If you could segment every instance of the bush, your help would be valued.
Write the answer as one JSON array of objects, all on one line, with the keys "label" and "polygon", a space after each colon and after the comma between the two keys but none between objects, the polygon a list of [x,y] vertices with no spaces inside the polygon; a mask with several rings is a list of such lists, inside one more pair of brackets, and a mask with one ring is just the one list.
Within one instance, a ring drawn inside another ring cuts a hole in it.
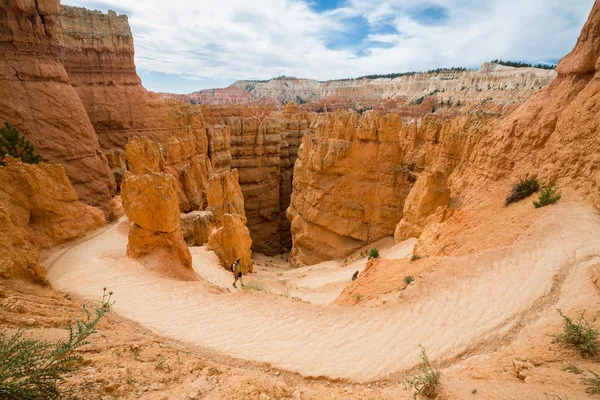
[{"label": "bush", "polygon": [[596,394],[600,394],[600,376],[594,372],[590,371],[594,376],[593,378],[586,378],[584,381],[587,387],[586,392],[591,395]]},{"label": "bush", "polygon": [[411,258],[412,263],[413,262],[422,258],[421,256],[417,254],[413,254]]},{"label": "bush", "polygon": [[533,204],[535,208],[540,208],[545,206],[551,204],[558,202],[561,198],[561,193],[556,190],[555,184],[553,181],[551,184],[543,188],[538,198],[538,201],[534,201]]},{"label": "bush", "polygon": [[369,251],[368,258],[369,260],[373,258],[379,258],[380,256],[379,252],[377,248],[373,248]]},{"label": "bush", "polygon": [[560,308],[558,311],[564,321],[563,333],[556,335],[556,341],[570,346],[578,350],[583,357],[587,357],[595,355],[600,349],[596,341],[600,333],[594,326],[594,324],[598,316],[596,316],[589,322],[585,317],[585,312],[582,312],[577,320],[575,320],[563,314]]},{"label": "bush", "polygon": [[410,276],[405,276],[403,280],[406,286],[410,285],[413,281],[414,282],[415,279],[412,276],[408,275]]},{"label": "bush", "polygon": [[506,198],[505,203],[505,207],[513,203],[526,198],[536,192],[539,188],[539,184],[538,180],[534,177],[521,180],[519,183],[514,185],[511,191]]},{"label": "bush", "polygon": [[86,320],[76,320],[76,327],[68,325],[69,337],[66,342],[53,343],[32,339],[23,338],[24,329],[20,329],[10,337],[4,334],[0,335],[0,380],[0,398],[7,398],[16,400],[55,399],[61,398],[58,383],[64,380],[65,376],[77,370],[76,362],[81,358],[73,354],[74,350],[89,343],[86,339],[97,331],[96,327],[100,319],[110,311],[112,292],[107,295],[105,288],[101,306],[93,309],[94,317],[84,304],[83,308],[86,314]]},{"label": "bush", "polygon": [[413,395],[413,399],[416,399],[417,394],[429,399],[433,399],[437,397],[440,383],[441,373],[438,369],[433,368],[426,354],[425,349],[421,346],[421,362],[419,365],[419,370],[420,372],[405,378],[405,389],[410,389],[414,390]]},{"label": "bush", "polygon": [[21,159],[22,162],[32,164],[38,164],[40,161],[40,156],[35,154],[35,150],[28,140],[23,137],[16,128],[12,127],[9,123],[5,122],[4,127],[0,128],[0,165],[5,165],[4,158],[6,154],[17,159]]}]

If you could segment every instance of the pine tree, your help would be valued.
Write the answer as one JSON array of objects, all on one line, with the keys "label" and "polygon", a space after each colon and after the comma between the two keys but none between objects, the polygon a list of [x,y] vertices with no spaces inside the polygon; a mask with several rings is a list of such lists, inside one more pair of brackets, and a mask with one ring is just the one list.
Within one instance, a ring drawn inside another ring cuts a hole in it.
[{"label": "pine tree", "polygon": [[40,161],[40,156],[35,153],[35,149],[27,139],[21,135],[17,129],[13,127],[6,121],[4,127],[0,128],[0,165],[5,166],[4,158],[6,154],[16,158],[21,159],[22,162],[33,164],[38,164]]}]

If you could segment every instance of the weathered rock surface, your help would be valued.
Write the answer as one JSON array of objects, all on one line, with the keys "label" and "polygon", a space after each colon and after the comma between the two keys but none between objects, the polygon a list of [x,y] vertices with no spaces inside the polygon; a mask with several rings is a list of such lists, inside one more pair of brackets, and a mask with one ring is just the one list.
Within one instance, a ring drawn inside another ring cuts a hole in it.
[{"label": "weathered rock surface", "polygon": [[162,172],[165,167],[165,163],[161,148],[159,144],[143,136],[138,138],[137,136],[128,142],[125,148],[125,153],[127,161],[129,165],[129,169],[134,175],[152,172]]},{"label": "weathered rock surface", "polygon": [[450,199],[450,192],[445,174],[440,171],[424,171],[419,176],[411,190],[406,200],[403,211],[403,218],[395,229],[394,238],[398,243],[412,237],[419,237],[425,225],[425,222],[428,217],[435,213],[438,207],[444,207],[448,206]]},{"label": "weathered rock surface", "polygon": [[166,102],[158,95],[147,91],[141,84],[134,62],[133,38],[128,22],[127,16],[117,14],[111,11],[107,14],[76,7],[62,5],[56,21],[56,40],[60,53],[60,57],[68,74],[68,80],[79,95],[100,142],[103,150],[123,149],[129,140],[135,136],[146,136],[160,143],[172,137],[184,133],[188,127],[193,130],[204,130],[202,117],[189,110],[171,102]]},{"label": "weathered rock surface", "polygon": [[209,240],[211,228],[215,226],[216,220],[214,214],[210,211],[195,211],[185,214],[181,214],[181,232],[187,244],[201,246],[207,244]]},{"label": "weathered rock surface", "polygon": [[[285,117],[281,115],[272,115],[262,107],[213,106],[215,107],[203,107],[203,113],[209,126],[214,125],[215,130],[227,126],[229,131],[231,147],[230,152],[231,167],[239,170],[239,181],[244,197],[245,212],[253,241],[253,250],[270,255],[279,254],[282,250],[291,248],[291,239],[289,223],[285,217],[285,212],[289,204],[291,193],[291,178],[300,138],[309,128],[306,114],[297,114],[291,105]],[[215,158],[215,152],[211,152],[211,159]],[[218,169],[218,164],[213,161],[213,165]],[[209,137],[213,134],[209,128]]]},{"label": "weathered rock surface", "polygon": [[245,224],[246,220],[244,206],[244,198],[242,194],[241,188],[238,182],[238,171],[235,169],[230,172],[217,173],[210,177],[207,194],[208,206],[208,210],[212,212],[217,220],[221,220],[222,216],[226,214],[235,214],[240,216]]},{"label": "weathered rock surface", "polygon": [[253,264],[251,258],[252,252],[251,248],[252,242],[249,231],[245,224],[245,221],[241,215],[233,214],[224,214],[221,218],[221,226],[213,230],[210,236],[208,245],[218,256],[222,266],[228,269],[233,262],[239,258],[241,261],[242,274],[246,274],[253,271]]},{"label": "weathered rock surface", "polygon": [[[359,111],[372,107],[380,111],[386,110],[399,112],[406,116],[416,112],[417,117],[431,111],[433,105],[453,107],[460,101],[459,107],[480,104],[484,101],[490,101],[501,108],[514,103],[521,104],[535,92],[547,86],[556,76],[556,71],[533,68],[514,68],[485,62],[478,71],[442,70],[438,72],[412,74],[392,79],[387,78],[371,79],[351,79],[321,82],[308,79],[285,77],[272,79],[266,82],[237,81],[227,88],[217,89],[208,89],[186,95],[173,95],[161,92],[162,97],[201,104],[267,104],[278,108],[290,101],[301,103],[304,110],[317,111],[332,111],[349,108]],[[421,110],[417,107],[411,107],[417,100],[427,96],[433,100]]]},{"label": "weathered rock surface", "polygon": [[128,255],[134,258],[138,258],[154,253],[167,272],[173,271],[177,273],[180,268],[191,270],[192,266],[191,254],[184,241],[180,228],[180,213],[174,178],[170,175],[158,172],[136,175],[130,173],[126,174],[122,187],[123,206],[132,225],[129,231]]},{"label": "weathered rock surface", "polygon": [[80,99],[74,89],[69,85],[68,76],[60,59],[55,40],[59,0],[45,0],[41,1],[12,1],[0,3],[0,45],[2,56],[0,60],[0,121],[7,121],[17,128],[34,146],[44,161],[62,164],[80,199],[85,203],[101,207],[106,213],[110,199],[114,191],[114,180],[110,172],[106,158],[100,150],[98,140]]},{"label": "weathered rock surface", "polygon": [[0,276],[4,278],[18,277],[45,284],[45,269],[40,265],[38,248],[46,248],[83,235],[105,224],[105,217],[101,210],[81,203],[72,187],[62,166],[43,163],[36,165],[26,164],[7,156],[5,168],[0,166]]}]

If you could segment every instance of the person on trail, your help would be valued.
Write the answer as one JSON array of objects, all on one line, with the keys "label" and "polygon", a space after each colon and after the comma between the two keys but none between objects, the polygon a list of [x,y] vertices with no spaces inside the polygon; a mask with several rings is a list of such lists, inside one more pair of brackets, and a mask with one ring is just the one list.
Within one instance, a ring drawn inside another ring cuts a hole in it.
[{"label": "person on trail", "polygon": [[244,287],[243,281],[242,278],[242,273],[240,259],[236,259],[231,266],[231,270],[234,275],[235,280],[234,281],[233,286],[237,288],[236,283],[239,279],[241,283],[242,287]]}]

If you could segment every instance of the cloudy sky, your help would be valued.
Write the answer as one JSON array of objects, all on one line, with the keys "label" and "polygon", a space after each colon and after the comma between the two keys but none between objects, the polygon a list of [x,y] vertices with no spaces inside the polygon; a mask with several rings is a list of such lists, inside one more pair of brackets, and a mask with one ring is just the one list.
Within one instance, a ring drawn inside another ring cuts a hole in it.
[{"label": "cloudy sky", "polygon": [[476,68],[483,62],[498,58],[531,62],[555,63],[571,50],[595,0],[168,0],[62,0],[63,4],[81,6],[106,12],[110,9],[128,15],[135,41],[137,71],[148,90],[187,93],[205,88],[224,87],[239,79],[266,79],[283,75],[323,80],[361,76],[369,74],[399,72],[457,66]]}]

